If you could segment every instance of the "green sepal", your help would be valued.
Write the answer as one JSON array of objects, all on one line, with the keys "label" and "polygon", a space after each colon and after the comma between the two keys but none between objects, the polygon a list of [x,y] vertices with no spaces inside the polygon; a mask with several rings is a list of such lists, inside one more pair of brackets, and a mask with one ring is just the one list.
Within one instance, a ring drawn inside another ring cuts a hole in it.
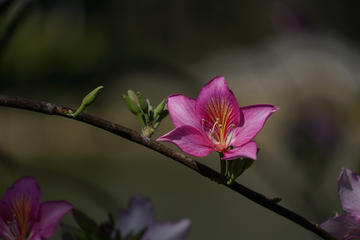
[{"label": "green sepal", "polygon": [[68,115],[73,117],[77,117],[84,109],[92,104],[95,100],[100,92],[103,88],[103,86],[99,86],[88,94],[86,95],[82,101],[82,103],[76,112],[74,113],[71,111],[69,111]]},{"label": "green sepal", "polygon": [[139,104],[139,101],[135,92],[131,90],[126,91],[128,92],[128,97],[132,100],[137,104]]},{"label": "green sepal", "polygon": [[161,114],[165,107],[166,103],[166,99],[165,99],[155,108],[154,113],[154,119]]},{"label": "green sepal", "polygon": [[240,159],[228,160],[228,177],[227,185],[230,185],[234,183],[237,177],[238,177],[255,162],[254,161],[253,159],[245,158],[238,158]]},{"label": "green sepal", "polygon": [[100,228],[96,223],[95,221],[94,221],[78,209],[73,209],[72,211],[75,219],[78,224],[82,230],[83,229],[86,233],[90,234],[99,235],[101,232]]}]

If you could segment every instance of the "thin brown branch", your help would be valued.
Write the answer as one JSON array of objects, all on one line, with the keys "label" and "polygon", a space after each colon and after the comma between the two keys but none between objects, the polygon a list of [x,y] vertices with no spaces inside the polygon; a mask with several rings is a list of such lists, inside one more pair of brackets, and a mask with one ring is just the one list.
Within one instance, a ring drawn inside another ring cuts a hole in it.
[{"label": "thin brown branch", "polygon": [[[0,106],[24,109],[38,112],[50,115],[56,115],[69,118],[89,124],[115,134],[131,141],[135,142],[160,153],[194,170],[203,176],[215,181],[219,178],[220,174],[212,169],[182,154],[135,131],[109,121],[82,112],[78,117],[74,118],[66,115],[68,110],[75,110],[63,107],[50,103],[7,96],[0,95]],[[232,186],[223,185],[266,208],[292,221],[325,239],[332,240],[336,240],[336,238],[321,228],[316,224],[297,214],[279,205],[272,200],[248,188],[236,182]]]}]

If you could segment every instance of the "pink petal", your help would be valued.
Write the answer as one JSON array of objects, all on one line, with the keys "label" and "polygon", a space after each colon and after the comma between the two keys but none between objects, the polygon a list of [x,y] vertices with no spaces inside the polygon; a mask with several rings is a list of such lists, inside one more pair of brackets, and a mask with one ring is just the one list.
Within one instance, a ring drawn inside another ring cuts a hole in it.
[{"label": "pink petal", "polygon": [[1,213],[0,222],[0,238],[3,239],[10,239],[14,238],[9,228],[8,222],[13,220],[12,218],[13,216],[9,206],[4,202],[2,201],[0,201],[0,215]]},{"label": "pink petal", "polygon": [[223,151],[224,157],[220,159],[222,160],[231,160],[239,158],[247,158],[251,159],[256,160],[257,152],[257,146],[256,142],[252,141],[240,147],[237,147],[233,149],[229,150]]},{"label": "pink petal", "polygon": [[340,201],[341,204],[344,211],[350,214],[357,215],[355,216],[360,216],[360,182],[359,175],[358,175],[352,171],[346,168],[343,168],[338,180],[338,190]]},{"label": "pink petal", "polygon": [[61,218],[68,212],[73,209],[72,205],[66,201],[53,201],[49,202],[45,202],[41,204],[39,215],[40,219],[41,220],[32,227],[33,231],[38,231],[38,232],[41,237],[46,239],[54,235],[57,229],[57,226]]},{"label": "pink petal", "polygon": [[196,100],[196,107],[195,111],[199,119],[205,119],[205,129],[211,129],[213,124],[216,122],[216,118],[219,118],[221,124],[225,124],[224,129],[234,124],[236,127],[240,121],[240,117],[238,104],[236,99],[232,91],[228,87],[224,77],[217,77],[213,79],[202,88]]},{"label": "pink petal", "polygon": [[[39,210],[40,204],[41,190],[35,179],[31,177],[26,176],[19,179],[15,182],[14,182],[13,186],[8,188],[7,192],[3,195],[2,200],[4,202],[9,206],[11,206],[12,202],[15,198],[15,196],[19,196],[23,195],[25,196],[30,200],[31,204],[31,211],[29,215],[29,222],[34,221],[37,216],[37,214]],[[6,212],[10,213],[10,209]],[[11,215],[13,214],[11,211]],[[10,218],[12,219],[12,215]]]},{"label": "pink petal", "polygon": [[167,105],[169,113],[175,127],[176,128],[185,125],[189,125],[201,130],[201,119],[197,119],[196,117],[195,110],[195,106],[196,100],[179,94],[173,94],[175,95],[170,95],[167,99]]},{"label": "pink petal", "polygon": [[336,237],[343,240],[349,240],[354,239],[360,237],[360,219],[354,216],[348,215],[342,215],[338,216],[332,217],[320,225],[321,229],[322,228]]},{"label": "pink petal", "polygon": [[230,145],[237,147],[241,146],[252,140],[258,133],[262,128],[266,121],[268,117],[279,109],[279,108],[272,105],[266,104],[261,104],[257,105],[252,105],[248,106],[240,107],[240,111],[241,119],[240,123],[234,130],[234,137],[232,140]]},{"label": "pink petal", "polygon": [[155,223],[155,216],[154,209],[150,200],[139,195],[135,195],[130,201],[128,206],[129,210],[120,212],[118,226],[122,237],[126,237],[132,230],[134,235],[135,234]]},{"label": "pink petal", "polygon": [[181,240],[185,239],[186,235],[187,235],[191,225],[191,220],[187,219],[182,219],[182,220],[175,222],[166,222],[158,224],[156,224],[150,227],[142,237],[141,239],[148,240]]},{"label": "pink petal", "polygon": [[165,135],[157,139],[157,141],[169,142],[176,145],[178,147],[184,152],[190,155],[197,157],[202,157],[207,155],[214,150],[209,142],[206,140],[201,132],[195,128],[191,126],[183,126],[178,128],[177,128]]}]

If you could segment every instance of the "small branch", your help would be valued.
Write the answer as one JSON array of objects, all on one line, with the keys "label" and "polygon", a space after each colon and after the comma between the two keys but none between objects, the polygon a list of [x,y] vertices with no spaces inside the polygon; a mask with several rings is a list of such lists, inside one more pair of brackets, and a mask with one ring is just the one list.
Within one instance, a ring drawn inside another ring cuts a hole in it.
[{"label": "small branch", "polygon": [[[67,111],[70,110],[74,111],[74,109],[63,107],[50,103],[0,95],[0,106],[24,109],[38,112],[50,115],[56,115],[69,118],[89,124],[107,131],[144,146],[160,153],[190,168],[213,181],[215,181],[219,178],[220,174],[212,169],[178,152],[135,131],[109,121],[84,113],[82,113],[75,118],[66,115]],[[316,224],[297,214],[277,204],[276,202],[236,182],[230,186],[224,184],[224,186],[229,188],[238,193],[266,208],[294,222],[325,239],[332,240],[338,240],[336,238],[321,228]]]}]

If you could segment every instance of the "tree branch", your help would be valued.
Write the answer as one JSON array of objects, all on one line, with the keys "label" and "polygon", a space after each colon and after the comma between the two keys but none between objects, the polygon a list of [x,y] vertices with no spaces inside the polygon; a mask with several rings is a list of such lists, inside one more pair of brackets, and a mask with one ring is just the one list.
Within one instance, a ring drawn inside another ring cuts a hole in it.
[{"label": "tree branch", "polygon": [[[221,174],[212,169],[178,152],[135,131],[109,121],[84,113],[82,113],[75,118],[66,115],[67,111],[71,109],[74,113],[74,109],[72,109],[45,102],[14,97],[0,95],[0,106],[24,109],[51,115],[56,115],[69,118],[89,124],[115,134],[126,139],[142,145],[160,153],[188,167],[213,181],[217,181]],[[297,214],[279,205],[274,201],[248,188],[236,182],[230,186],[223,184],[225,186],[266,208],[292,221],[325,239],[332,240],[336,240],[336,238],[321,228],[316,224]]]}]

